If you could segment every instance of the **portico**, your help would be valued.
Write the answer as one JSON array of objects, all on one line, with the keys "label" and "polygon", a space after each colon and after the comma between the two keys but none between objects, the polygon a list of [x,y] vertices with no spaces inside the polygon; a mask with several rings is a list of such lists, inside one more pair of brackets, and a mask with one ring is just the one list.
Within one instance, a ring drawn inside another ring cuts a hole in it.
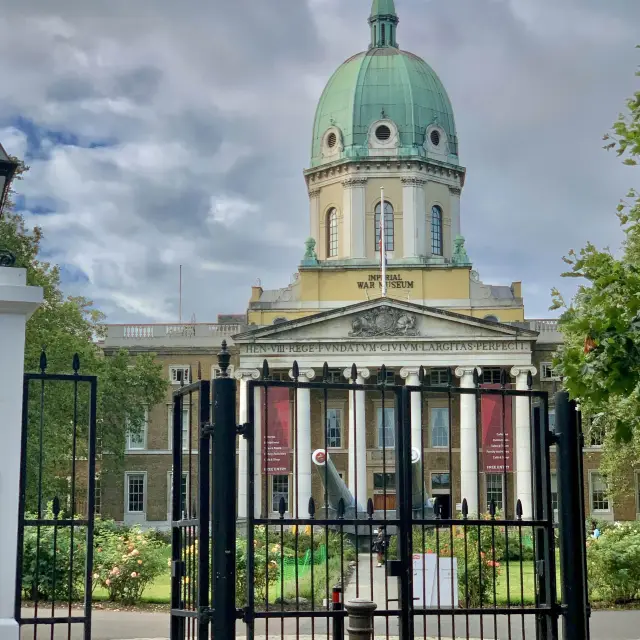
[{"label": "portico", "polygon": [[[235,374],[243,380],[257,377],[266,359],[272,374],[290,380],[293,362],[297,361],[300,373],[299,381],[310,381],[320,376],[326,362],[334,381],[379,384],[380,369],[384,364],[393,381],[417,388],[411,393],[411,446],[425,456],[425,472],[439,471],[428,461],[438,453],[449,449],[459,462],[459,477],[450,477],[458,498],[466,498],[471,514],[483,508],[478,504],[481,438],[478,432],[476,394],[462,394],[451,417],[451,433],[446,429],[439,440],[432,441],[432,414],[424,415],[425,408],[418,388],[420,366],[428,373],[446,371],[458,386],[474,389],[474,370],[481,377],[483,369],[505,369],[518,389],[526,389],[528,372],[535,374],[531,358],[536,332],[398,300],[381,298],[291,321],[252,330],[234,337],[239,350],[240,370]],[[348,409],[348,426],[331,456],[340,464],[345,457],[346,484],[364,509],[377,481],[373,476],[380,468],[380,449],[385,447],[389,460],[393,460],[392,434],[381,433],[379,391],[366,392],[362,390],[351,390],[339,396]],[[297,486],[291,488],[293,497],[289,509],[297,509],[302,518],[313,491],[311,479],[311,451],[324,443],[323,415],[314,408],[314,392],[303,388],[296,390],[295,413],[291,420],[292,455],[297,461]],[[516,498],[521,500],[526,518],[531,514],[531,440],[530,407],[528,398],[517,398],[514,404],[515,490],[508,499],[512,509]],[[240,461],[240,516],[246,515],[242,493],[244,464]],[[247,393],[241,393],[241,417],[246,413]],[[256,484],[260,484],[261,466],[256,464]],[[387,403],[387,413],[394,406],[391,398]],[[256,500],[257,510],[264,506],[261,500]]]}]

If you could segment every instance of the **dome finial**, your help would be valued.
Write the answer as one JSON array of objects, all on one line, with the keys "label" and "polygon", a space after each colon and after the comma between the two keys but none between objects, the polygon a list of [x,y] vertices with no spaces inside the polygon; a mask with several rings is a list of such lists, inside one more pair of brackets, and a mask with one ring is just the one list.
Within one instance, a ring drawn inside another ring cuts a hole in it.
[{"label": "dome finial", "polygon": [[397,25],[399,21],[395,7],[394,0],[373,0],[369,23],[371,27],[371,48],[382,47],[398,47],[396,37]]}]

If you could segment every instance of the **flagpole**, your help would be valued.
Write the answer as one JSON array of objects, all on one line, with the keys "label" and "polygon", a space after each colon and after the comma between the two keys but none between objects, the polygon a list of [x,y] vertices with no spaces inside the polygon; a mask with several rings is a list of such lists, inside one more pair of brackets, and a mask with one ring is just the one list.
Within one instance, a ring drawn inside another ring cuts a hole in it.
[{"label": "flagpole", "polygon": [[385,226],[385,211],[384,188],[381,186],[381,222],[380,227],[381,231],[380,242],[381,277],[382,279],[382,297],[386,297],[387,293],[386,270],[386,249]]}]

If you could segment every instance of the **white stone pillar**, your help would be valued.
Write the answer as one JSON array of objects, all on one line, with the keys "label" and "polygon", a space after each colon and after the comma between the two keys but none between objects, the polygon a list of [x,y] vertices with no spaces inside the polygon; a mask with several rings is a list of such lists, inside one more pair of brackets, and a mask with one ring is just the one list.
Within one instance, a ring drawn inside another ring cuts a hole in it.
[{"label": "white stone pillar", "polygon": [[[349,437],[348,446],[349,450],[348,467],[348,488],[360,506],[365,510],[367,503],[367,459],[365,391],[357,391],[349,391]],[[353,381],[351,369],[345,369],[343,374],[351,383],[362,384],[370,377],[370,371],[366,368],[357,369],[357,378]]]},{"label": "white stone pillar", "polygon": [[[263,416],[262,403],[264,395],[264,390],[258,386],[254,388],[254,405],[255,409],[254,424],[254,517],[259,518],[262,516],[263,497],[262,498],[263,480],[262,460],[264,447],[263,438]],[[267,503],[266,510],[268,514],[269,505]]]},{"label": "white stone pillar", "polygon": [[2,557],[0,564],[0,640],[19,640],[19,628],[14,616],[19,497],[19,482],[21,447],[21,414],[22,404],[26,321],[43,301],[43,288],[26,286],[26,269],[0,267],[0,442],[0,503],[2,515],[0,519],[0,546]]},{"label": "white stone pillar", "polygon": [[449,187],[450,197],[450,206],[451,228],[451,234],[452,242],[461,232],[460,209],[461,190],[460,188]]},{"label": "white stone pillar", "polygon": [[[460,395],[460,458],[461,480],[461,501],[466,498],[470,517],[479,515],[478,492],[478,453],[479,449],[477,433],[477,419],[476,398],[475,394],[465,393]],[[474,367],[457,367],[454,374],[461,380],[461,388],[475,389],[473,377]],[[481,369],[475,368],[479,375]]]},{"label": "white stone pillar", "polygon": [[[298,463],[294,468],[294,490],[296,494],[296,510],[294,514],[294,518],[305,518],[309,516],[308,507],[312,492],[311,469],[312,471],[311,425],[310,389],[298,388],[296,392],[297,398],[297,419],[296,448],[294,452],[294,463]],[[316,377],[313,369],[303,370],[299,372],[299,382],[310,382]],[[292,369],[289,374],[292,379],[294,378]]]},{"label": "white stone pillar", "polygon": [[365,203],[365,188],[368,178],[350,178],[343,181],[343,226],[344,250],[339,254],[349,258],[366,258],[366,226]]},{"label": "white stone pillar", "polygon": [[[248,468],[248,441],[243,436],[239,440],[238,479],[238,518],[244,520],[247,516]],[[251,379],[258,380],[260,376],[260,372],[256,369],[237,369],[234,375],[239,382],[239,424],[242,425],[248,423],[251,417],[248,413],[248,381]],[[255,409],[260,409],[258,404]]]},{"label": "white stone pillar", "polygon": [[[515,457],[516,485],[516,499],[521,501],[523,512],[523,517],[527,519],[532,517],[532,462],[530,398],[516,396],[514,401],[515,409],[515,443],[516,453]],[[511,369],[511,376],[516,378],[516,390],[523,391],[528,389],[527,380],[528,374],[536,375],[537,369],[532,366],[518,366]]]},{"label": "white stone pillar", "polygon": [[421,239],[419,232],[420,223],[425,219],[424,201],[424,185],[426,181],[422,179],[409,177],[402,179],[403,189],[403,257],[412,258],[422,255],[420,251]]},{"label": "white stone pillar", "polygon": [[[322,260],[328,256],[320,255],[321,251],[320,246],[322,242],[321,233],[321,229],[325,228],[325,233],[329,233],[326,227],[326,221],[322,226],[320,223],[320,198],[319,198],[321,190],[318,188],[309,189],[310,211],[310,236],[316,239],[317,246],[316,249],[319,253],[319,256]],[[325,240],[325,245],[327,244]]]},{"label": "white stone pillar", "polygon": [[[422,438],[422,400],[420,392],[412,392],[410,400],[411,414],[411,448],[420,452],[421,460],[424,455],[424,450]],[[400,375],[405,381],[406,386],[420,386],[419,375],[419,367],[407,367],[400,370]]]}]

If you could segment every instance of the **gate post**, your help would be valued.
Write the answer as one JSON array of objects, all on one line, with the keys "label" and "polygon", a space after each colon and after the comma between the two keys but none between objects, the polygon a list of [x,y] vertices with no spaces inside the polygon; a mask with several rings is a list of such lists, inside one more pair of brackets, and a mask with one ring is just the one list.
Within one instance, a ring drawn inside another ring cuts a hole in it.
[{"label": "gate post", "polygon": [[213,597],[212,638],[235,638],[236,606],[235,560],[236,556],[236,442],[237,436],[236,413],[236,381],[229,377],[228,369],[231,358],[224,340],[218,357],[220,376],[213,382],[213,495],[211,519],[212,523],[213,567]]},{"label": "gate post", "polygon": [[17,640],[20,635],[16,618],[20,604],[16,597],[20,592],[20,585],[16,586],[17,574],[18,526],[21,447],[21,415],[22,411],[25,335],[25,327],[27,319],[43,301],[43,290],[39,287],[26,286],[26,270],[0,266],[0,334],[3,338],[0,353],[0,436],[2,443],[0,450],[0,503],[2,510],[0,521],[0,548],[3,555],[0,564],[0,640]]},{"label": "gate post", "polygon": [[583,640],[589,638],[588,606],[586,564],[585,560],[586,548],[585,517],[582,485],[583,481],[582,454],[582,435],[579,429],[575,402],[569,400],[569,395],[565,390],[555,395],[557,451],[560,545],[562,578],[563,618],[563,639],[568,640]]}]

